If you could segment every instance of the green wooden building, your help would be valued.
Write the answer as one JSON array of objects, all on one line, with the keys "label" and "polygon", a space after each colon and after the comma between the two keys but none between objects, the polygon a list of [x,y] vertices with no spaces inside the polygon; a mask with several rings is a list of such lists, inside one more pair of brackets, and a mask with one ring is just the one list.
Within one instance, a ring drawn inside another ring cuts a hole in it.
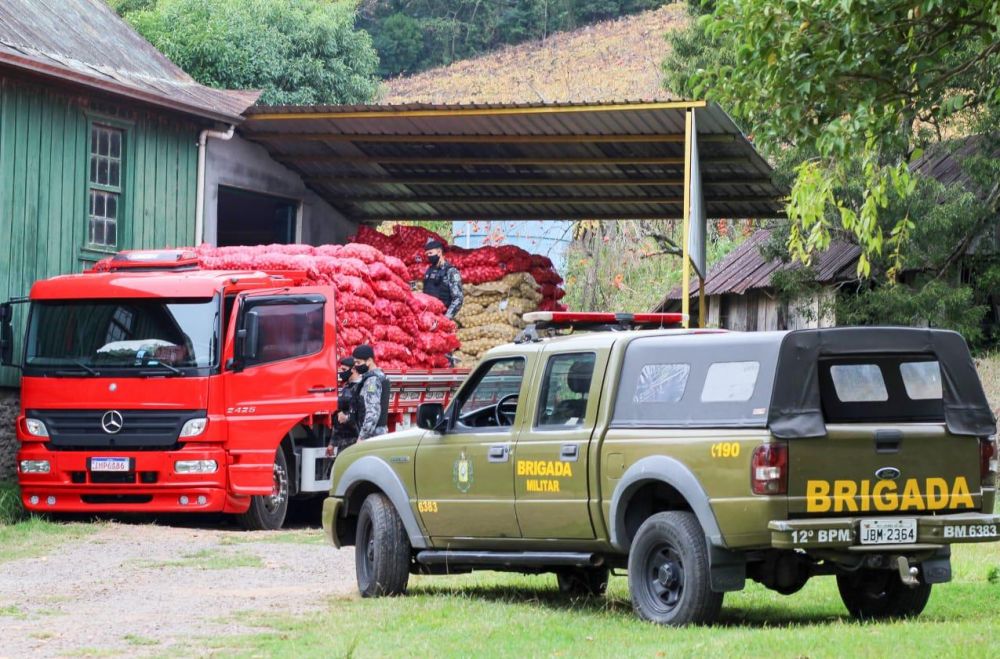
[{"label": "green wooden building", "polygon": [[[202,87],[136,33],[100,0],[4,0],[0,5],[0,294],[4,299],[27,295],[34,280],[83,269],[117,250],[189,245],[195,243],[195,228],[199,138],[201,131],[240,123],[242,112],[256,100],[256,93],[219,90]],[[16,385],[17,373],[12,369],[2,369],[0,385]]]}]

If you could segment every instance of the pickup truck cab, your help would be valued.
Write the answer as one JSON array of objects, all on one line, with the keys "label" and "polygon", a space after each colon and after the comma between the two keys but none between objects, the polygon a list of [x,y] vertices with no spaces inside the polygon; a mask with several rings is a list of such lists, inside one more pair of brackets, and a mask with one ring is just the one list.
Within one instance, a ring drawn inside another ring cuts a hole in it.
[{"label": "pickup truck cab", "polygon": [[356,545],[358,587],[365,597],[403,593],[410,573],[439,574],[482,569],[556,573],[561,589],[578,594],[602,594],[611,568],[627,568],[634,609],[641,618],[664,624],[709,623],[719,614],[724,592],[743,589],[747,577],[786,595],[798,591],[812,576],[833,575],[850,615],[865,619],[919,615],[934,584],[950,581],[950,545],[1000,539],[1000,517],[995,515],[996,425],[964,340],[954,332],[906,328],[846,328],[739,334],[705,330],[638,329],[630,316],[614,315],[603,331],[559,335],[554,313],[516,342],[490,351],[446,407],[427,403],[418,411],[418,427],[353,446],[337,459],[323,514],[324,530],[335,546]]}]

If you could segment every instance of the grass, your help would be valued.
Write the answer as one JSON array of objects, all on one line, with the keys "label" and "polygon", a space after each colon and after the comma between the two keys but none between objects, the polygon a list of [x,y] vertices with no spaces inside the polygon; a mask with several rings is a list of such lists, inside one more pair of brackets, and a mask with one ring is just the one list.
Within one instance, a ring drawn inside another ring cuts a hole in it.
[{"label": "grass", "polygon": [[223,546],[250,544],[267,544],[271,543],[288,544],[321,545],[325,543],[325,537],[314,529],[304,529],[300,530],[278,531],[266,531],[250,533],[236,532],[225,535],[218,543]]},{"label": "grass", "polygon": [[6,606],[0,606],[0,617],[23,618],[27,616],[19,607],[13,605]]},{"label": "grass", "polygon": [[1000,587],[987,580],[991,568],[1000,565],[1000,544],[958,546],[954,553],[954,582],[936,587],[924,615],[914,621],[874,624],[853,623],[847,616],[831,577],[814,578],[799,594],[784,597],[751,583],[743,592],[727,594],[720,623],[711,627],[661,628],[639,621],[632,612],[625,578],[613,578],[608,597],[577,601],[558,595],[552,575],[532,577],[487,573],[455,577],[413,577],[408,597],[368,600],[352,597],[331,600],[322,612],[301,617],[247,614],[242,622],[265,628],[262,634],[206,639],[204,645],[221,654],[237,656],[281,655],[286,656],[572,656],[738,656],[819,657],[907,655],[953,657],[996,656],[994,631],[1000,610]]},{"label": "grass", "polygon": [[129,645],[138,646],[153,646],[161,644],[158,640],[134,634],[126,634],[123,638]]},{"label": "grass", "polygon": [[0,524],[0,563],[18,559],[44,556],[64,543],[84,538],[94,533],[101,527],[99,524],[67,523],[54,522],[37,516],[31,516],[15,524]]},{"label": "grass", "polygon": [[0,482],[0,525],[12,524],[17,522],[25,517],[25,512],[22,505],[18,486],[14,483]]},{"label": "grass", "polygon": [[258,557],[251,554],[231,553],[214,549],[205,549],[182,555],[180,558],[160,561],[156,560],[139,559],[133,562],[139,567],[151,569],[174,568],[190,568],[206,570],[214,570],[238,568],[263,568],[263,561]]}]

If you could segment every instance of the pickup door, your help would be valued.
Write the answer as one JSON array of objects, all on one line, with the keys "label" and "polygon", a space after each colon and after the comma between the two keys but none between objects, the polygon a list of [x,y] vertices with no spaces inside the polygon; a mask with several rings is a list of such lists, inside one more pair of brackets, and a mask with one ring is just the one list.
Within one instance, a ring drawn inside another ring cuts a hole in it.
[{"label": "pickup door", "polygon": [[825,437],[788,439],[790,514],[798,516],[903,516],[979,510],[982,505],[979,438],[950,434],[943,422],[941,376],[938,362],[927,356],[885,356],[847,359],[821,363],[818,370],[827,433]]},{"label": "pickup door", "polygon": [[529,406],[530,418],[526,418],[514,450],[514,489],[517,518],[524,538],[595,538],[595,533],[590,518],[588,502],[588,451],[595,424],[602,378],[594,376],[605,373],[608,352],[571,351],[550,344],[542,354],[540,386]]}]

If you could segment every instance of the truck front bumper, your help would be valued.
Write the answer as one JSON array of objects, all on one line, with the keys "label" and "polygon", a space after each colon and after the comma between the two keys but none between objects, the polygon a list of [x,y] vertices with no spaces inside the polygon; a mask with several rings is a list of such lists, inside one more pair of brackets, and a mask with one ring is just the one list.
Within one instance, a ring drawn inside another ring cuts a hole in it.
[{"label": "truck front bumper", "polygon": [[[24,443],[18,454],[18,475],[23,505],[27,510],[35,512],[124,512],[176,513],[191,512],[242,512],[247,508],[249,497],[236,497],[227,492],[227,457],[224,449],[212,447],[185,447],[175,451],[50,451],[43,444]],[[129,459],[129,472],[93,472],[90,468],[90,458],[113,457]],[[176,462],[214,460],[217,466],[213,473],[176,473]],[[21,461],[48,461],[48,473],[21,473]]]},{"label": "truck front bumper", "polygon": [[781,549],[831,549],[852,552],[892,552],[930,550],[956,543],[1000,541],[1000,515],[976,513],[958,513],[933,516],[913,516],[908,518],[905,514],[897,516],[892,519],[914,519],[916,523],[916,542],[904,544],[862,544],[860,530],[862,520],[882,518],[856,517],[825,518],[771,521],[768,526],[771,533],[771,546]]}]

